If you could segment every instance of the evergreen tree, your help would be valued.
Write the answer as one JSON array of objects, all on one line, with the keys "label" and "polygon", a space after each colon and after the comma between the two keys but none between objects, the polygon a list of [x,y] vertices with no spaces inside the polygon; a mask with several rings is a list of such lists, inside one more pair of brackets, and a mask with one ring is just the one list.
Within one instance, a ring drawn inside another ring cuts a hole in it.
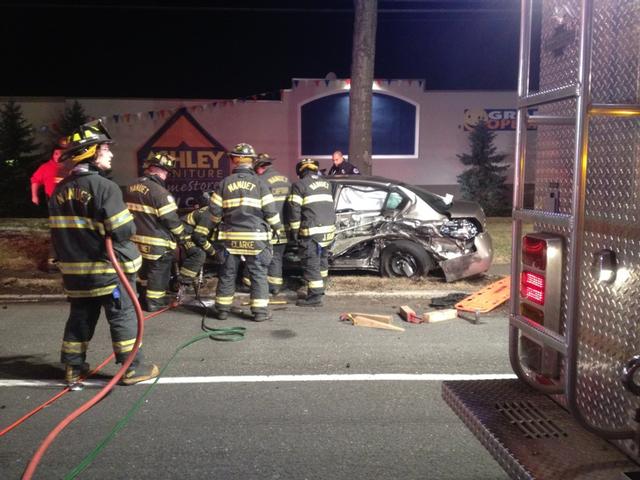
[{"label": "evergreen tree", "polygon": [[502,164],[507,155],[503,154],[496,154],[496,147],[492,144],[496,134],[490,130],[484,121],[480,121],[470,133],[469,138],[471,150],[470,154],[456,155],[462,163],[470,167],[457,177],[461,190],[464,199],[476,201],[481,204],[487,216],[496,216],[507,215],[510,210],[510,203],[507,199],[507,187],[505,183],[506,177],[503,173],[508,169],[508,165]]},{"label": "evergreen tree", "polygon": [[88,117],[85,112],[81,104],[75,99],[71,106],[67,106],[62,114],[58,123],[58,130],[59,136],[66,137],[68,136],[79,127],[88,121]]},{"label": "evergreen tree", "polygon": [[24,119],[21,107],[13,101],[10,101],[0,108],[0,190],[3,196],[3,200],[0,204],[0,215],[16,217],[40,215],[44,212],[31,204],[30,183],[30,177],[42,159],[42,155],[38,151],[40,144],[36,143],[32,126]]}]

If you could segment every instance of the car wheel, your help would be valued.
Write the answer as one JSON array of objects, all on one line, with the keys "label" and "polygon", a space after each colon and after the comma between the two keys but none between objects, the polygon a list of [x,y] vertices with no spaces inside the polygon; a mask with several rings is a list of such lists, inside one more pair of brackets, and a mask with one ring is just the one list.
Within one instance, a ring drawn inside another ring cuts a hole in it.
[{"label": "car wheel", "polygon": [[396,241],[388,245],[383,251],[381,257],[381,274],[390,277],[416,277],[426,275],[431,270],[435,268],[435,264],[431,256],[421,246],[409,241]]}]

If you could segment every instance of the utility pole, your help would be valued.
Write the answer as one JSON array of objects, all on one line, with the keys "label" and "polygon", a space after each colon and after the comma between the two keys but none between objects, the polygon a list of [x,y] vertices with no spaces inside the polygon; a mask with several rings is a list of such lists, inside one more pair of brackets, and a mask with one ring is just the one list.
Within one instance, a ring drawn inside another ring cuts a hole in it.
[{"label": "utility pole", "polygon": [[358,167],[364,175],[372,174],[372,91],[375,57],[375,43],[377,24],[377,0],[354,0],[355,12],[352,57],[350,99],[349,135],[349,161]]}]

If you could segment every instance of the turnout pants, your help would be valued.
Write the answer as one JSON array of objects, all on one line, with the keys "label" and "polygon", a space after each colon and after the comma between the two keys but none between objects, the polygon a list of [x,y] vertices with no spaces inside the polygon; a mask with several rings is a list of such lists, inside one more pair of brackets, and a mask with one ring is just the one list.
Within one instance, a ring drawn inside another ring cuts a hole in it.
[{"label": "turnout pants", "polygon": [[303,277],[307,284],[308,295],[324,295],[324,280],[328,275],[328,247],[323,247],[314,240],[310,238],[304,238],[299,241],[300,249],[301,262],[303,270]]},{"label": "turnout pants", "polygon": [[[97,297],[77,298],[70,298],[70,313],[65,327],[61,352],[61,362],[70,365],[81,365],[85,362],[88,345],[94,334],[96,325],[103,307],[110,329],[113,349],[117,363],[122,363],[133,348],[137,332],[137,321],[133,304],[121,283],[118,280],[118,286],[111,294]],[[135,288],[132,276],[128,282]],[[138,351],[137,360],[142,356]]]},{"label": "turnout pants", "polygon": [[204,265],[207,253],[191,241],[186,241],[183,248],[183,260],[179,271],[181,282],[186,283],[192,283]]},{"label": "turnout pants", "polygon": [[[283,288],[284,284],[283,276],[282,272],[283,268],[283,256],[286,248],[286,244],[274,244],[272,247],[272,258],[267,271],[267,277],[269,292],[278,292]],[[243,271],[242,279],[242,283],[247,286],[251,286],[250,276],[246,266]]]},{"label": "turnout pants", "polygon": [[234,255],[229,253],[225,250],[224,255],[226,256],[224,264],[220,268],[215,301],[216,310],[221,311],[230,311],[234,298],[238,268],[244,258],[245,262],[245,268],[249,275],[250,283],[250,308],[253,313],[268,313],[268,296],[267,269],[271,259],[271,250],[268,246],[257,255]]},{"label": "turnout pants", "polygon": [[151,260],[143,258],[142,266],[138,273],[139,293],[139,300],[143,309],[150,307],[164,307],[167,303],[166,294],[169,284],[171,276],[171,268],[174,255],[174,250],[166,251],[158,260]]}]

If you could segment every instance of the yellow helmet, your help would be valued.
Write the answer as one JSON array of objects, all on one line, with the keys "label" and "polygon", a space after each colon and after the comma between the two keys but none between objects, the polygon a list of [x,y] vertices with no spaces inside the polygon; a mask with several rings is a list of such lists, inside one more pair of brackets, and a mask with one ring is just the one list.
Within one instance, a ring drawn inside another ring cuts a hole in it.
[{"label": "yellow helmet", "polygon": [[235,163],[252,163],[252,159],[256,157],[255,149],[250,145],[245,143],[239,143],[234,147],[232,151],[226,153],[231,157],[231,161]]},{"label": "yellow helmet", "polygon": [[151,152],[147,158],[143,163],[143,169],[147,169],[153,166],[161,168],[171,173],[172,174],[176,174],[176,170],[175,166],[176,158],[167,152]]},{"label": "yellow helmet", "polygon": [[304,158],[296,164],[296,174],[300,177],[303,171],[307,169],[314,171],[318,171],[319,167],[319,162],[310,158]]},{"label": "yellow helmet", "polygon": [[[106,128],[99,119],[82,125],[69,136],[64,144],[65,149],[59,161],[65,161],[70,159],[74,164],[94,160],[98,145],[114,143]],[[64,143],[60,142],[61,146]]]}]

